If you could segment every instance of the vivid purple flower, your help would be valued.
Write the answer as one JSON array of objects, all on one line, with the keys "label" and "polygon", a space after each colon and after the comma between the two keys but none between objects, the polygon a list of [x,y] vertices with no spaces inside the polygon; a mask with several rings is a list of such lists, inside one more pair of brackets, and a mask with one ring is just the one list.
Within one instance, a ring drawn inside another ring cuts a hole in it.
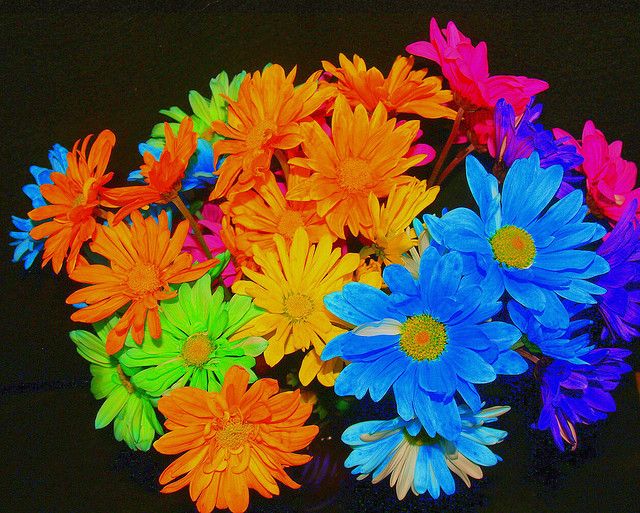
[{"label": "vivid purple flower", "polygon": [[615,411],[615,403],[611,393],[619,384],[622,374],[631,370],[630,366],[622,360],[632,353],[626,349],[614,348],[598,348],[581,357],[588,365],[575,364],[562,360],[553,360],[543,357],[536,365],[536,373],[541,380],[542,408],[537,422],[531,427],[541,430],[550,430],[555,443],[560,450],[564,451],[566,442],[573,451],[577,447],[578,439],[575,426],[579,423],[588,424],[606,418],[608,413]]},{"label": "vivid purple flower", "polygon": [[597,250],[598,254],[607,260],[610,266],[610,271],[598,277],[596,284],[606,289],[606,293],[597,298],[599,309],[605,321],[602,336],[606,337],[610,332],[614,337],[618,337],[627,342],[640,335],[640,223],[635,216],[637,208],[637,200],[633,199],[629,204],[619,221]]}]

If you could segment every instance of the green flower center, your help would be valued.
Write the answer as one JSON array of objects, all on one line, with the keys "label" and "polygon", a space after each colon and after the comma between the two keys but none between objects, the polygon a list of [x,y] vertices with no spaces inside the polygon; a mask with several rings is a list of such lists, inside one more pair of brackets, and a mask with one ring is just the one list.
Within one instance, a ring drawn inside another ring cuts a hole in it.
[{"label": "green flower center", "polygon": [[182,355],[183,359],[187,365],[194,366],[201,366],[208,362],[210,358],[210,354],[213,349],[213,345],[206,331],[190,335],[185,342],[182,349]]},{"label": "green flower center", "polygon": [[533,263],[536,252],[536,248],[532,236],[522,228],[511,225],[507,225],[499,229],[489,240],[492,248],[495,260],[499,262],[515,268],[524,269],[530,267]]},{"label": "green flower center", "polygon": [[288,316],[291,321],[296,322],[304,321],[312,312],[314,308],[314,304],[311,298],[305,294],[295,293],[284,299],[283,305],[284,313]]},{"label": "green flower center", "polygon": [[407,318],[400,328],[400,348],[409,356],[418,361],[429,360],[435,360],[441,355],[447,344],[447,335],[445,325],[437,321],[429,315],[423,314]]},{"label": "green flower center", "polygon": [[245,444],[252,434],[254,430],[254,425],[243,423],[240,419],[232,417],[226,421],[224,421],[222,427],[216,434],[216,440],[221,447],[232,450],[236,449]]},{"label": "green flower center", "polygon": [[368,163],[362,159],[350,158],[340,164],[338,171],[338,185],[350,193],[357,192],[362,192],[365,188],[371,184],[371,180],[372,178]]}]

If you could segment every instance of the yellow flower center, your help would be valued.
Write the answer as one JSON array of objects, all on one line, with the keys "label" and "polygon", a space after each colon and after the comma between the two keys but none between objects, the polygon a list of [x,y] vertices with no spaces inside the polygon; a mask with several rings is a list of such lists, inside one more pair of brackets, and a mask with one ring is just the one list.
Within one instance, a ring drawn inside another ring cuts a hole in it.
[{"label": "yellow flower center", "polygon": [[246,145],[248,148],[255,149],[261,148],[273,135],[277,126],[272,122],[267,120],[261,120],[251,127],[246,138]]},{"label": "yellow flower center", "polygon": [[147,264],[137,263],[129,272],[127,283],[131,291],[137,294],[143,294],[154,291],[160,288],[162,284],[161,283],[159,273],[157,267],[151,264]]},{"label": "yellow flower center", "polygon": [[255,427],[251,424],[244,424],[240,418],[232,417],[223,422],[222,428],[216,433],[216,440],[221,447],[232,450],[236,449],[244,445],[253,433]]},{"label": "yellow flower center", "polygon": [[437,321],[429,315],[423,314],[408,318],[401,326],[400,347],[405,353],[416,360],[435,360],[441,355],[447,344],[447,335],[445,325]]},{"label": "yellow flower center", "polygon": [[311,298],[305,294],[295,293],[284,299],[284,313],[294,322],[300,322],[305,320],[307,316],[311,314],[314,308],[314,304]]},{"label": "yellow flower center", "polygon": [[84,205],[86,201],[86,197],[83,193],[79,193],[74,199],[71,206],[74,207],[81,206],[79,205]]},{"label": "yellow flower center", "polygon": [[213,345],[206,331],[190,335],[185,342],[182,349],[182,357],[186,364],[192,366],[202,366],[210,360],[209,356],[213,349]]},{"label": "yellow flower center", "polygon": [[286,240],[291,240],[297,228],[304,226],[302,215],[298,211],[290,210],[285,210],[278,221],[276,229],[278,233],[282,235]]},{"label": "yellow flower center", "polygon": [[361,159],[348,159],[341,163],[338,170],[338,176],[337,180],[340,187],[341,187],[350,193],[364,191],[367,187],[371,185],[372,179],[370,168],[368,163]]},{"label": "yellow flower center", "polygon": [[501,228],[490,238],[490,242],[493,252],[495,260],[499,262],[515,268],[524,269],[530,267],[533,263],[536,252],[534,241],[530,234],[522,228],[512,225],[508,225]]}]

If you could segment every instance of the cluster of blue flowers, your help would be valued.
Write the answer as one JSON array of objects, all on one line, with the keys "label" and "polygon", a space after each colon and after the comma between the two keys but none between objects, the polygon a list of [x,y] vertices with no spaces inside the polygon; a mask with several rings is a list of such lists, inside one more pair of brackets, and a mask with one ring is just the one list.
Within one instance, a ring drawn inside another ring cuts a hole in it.
[{"label": "cluster of blue flowers", "polygon": [[[477,386],[494,381],[499,374],[517,375],[528,371],[540,381],[542,412],[534,428],[550,431],[559,449],[577,447],[576,425],[592,423],[616,408],[610,394],[630,367],[622,359],[630,353],[624,349],[596,348],[592,338],[590,313],[601,311],[611,332],[626,340],[637,333],[638,317],[629,316],[629,304],[638,309],[638,291],[627,289],[640,270],[640,245],[634,207],[602,244],[607,228],[590,218],[582,190],[558,195],[565,176],[582,158],[535,123],[541,109],[530,106],[516,126],[512,108],[503,102],[495,109],[505,141],[498,159],[507,166],[503,183],[473,156],[466,157],[466,176],[479,213],[460,207],[438,216],[427,215],[413,223],[426,248],[413,266],[388,265],[382,274],[389,293],[361,283],[348,283],[342,290],[325,296],[326,309],[355,328],[328,342],[321,359],[341,357],[350,362],[334,383],[336,394],[362,397],[368,392],[374,402],[391,393],[396,401],[397,419],[359,423],[347,429],[342,438],[354,450],[345,464],[362,477],[371,475],[375,483],[388,475],[400,498],[410,490],[438,497],[441,489],[448,494],[454,491],[453,471],[469,486],[469,477],[481,477],[480,466],[494,465],[500,459],[487,447],[504,439],[506,432],[484,427],[509,407],[485,408]],[[611,267],[623,272],[624,276],[611,275]]]}]

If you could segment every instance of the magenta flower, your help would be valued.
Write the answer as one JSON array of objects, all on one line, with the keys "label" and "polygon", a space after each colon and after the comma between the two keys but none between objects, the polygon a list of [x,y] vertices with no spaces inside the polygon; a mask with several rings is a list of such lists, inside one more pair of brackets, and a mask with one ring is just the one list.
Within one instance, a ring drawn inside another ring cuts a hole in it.
[{"label": "magenta flower", "polygon": [[[584,159],[583,164],[576,170],[586,177],[587,199],[587,204],[594,215],[606,218],[612,221],[618,221],[624,212],[627,205],[635,199],[640,200],[640,188],[634,188],[637,180],[637,168],[635,163],[625,160],[621,157],[622,141],[615,141],[608,144],[604,134],[596,128],[593,122],[589,120],[584,125],[581,142],[576,140],[563,130],[554,128],[554,136],[559,137],[568,136],[568,142],[575,146]],[[640,215],[640,207],[636,210],[636,215]]]},{"label": "magenta flower", "polygon": [[[212,203],[207,203],[203,206],[202,213],[202,218],[198,223],[203,232],[203,237],[208,247],[213,255],[219,254],[227,250],[220,237],[221,225],[223,214],[219,206]],[[208,259],[204,252],[198,243],[192,231],[190,231],[185,241],[182,251],[191,254],[196,262],[202,262]],[[221,274],[224,285],[228,287],[235,281],[237,274],[237,270],[231,260]]]},{"label": "magenta flower", "polygon": [[503,98],[514,108],[516,115],[520,115],[526,107],[531,97],[547,89],[548,85],[545,81],[519,76],[498,75],[489,76],[486,42],[481,42],[475,47],[470,39],[460,32],[453,22],[449,22],[445,30],[440,29],[433,17],[430,23],[430,41],[419,41],[406,46],[407,52],[434,61],[441,66],[443,75],[447,78],[450,87],[454,94],[454,101],[470,113],[465,119],[468,126],[481,144],[486,144],[486,139],[493,131],[491,125],[493,115],[491,111],[499,99]]}]

